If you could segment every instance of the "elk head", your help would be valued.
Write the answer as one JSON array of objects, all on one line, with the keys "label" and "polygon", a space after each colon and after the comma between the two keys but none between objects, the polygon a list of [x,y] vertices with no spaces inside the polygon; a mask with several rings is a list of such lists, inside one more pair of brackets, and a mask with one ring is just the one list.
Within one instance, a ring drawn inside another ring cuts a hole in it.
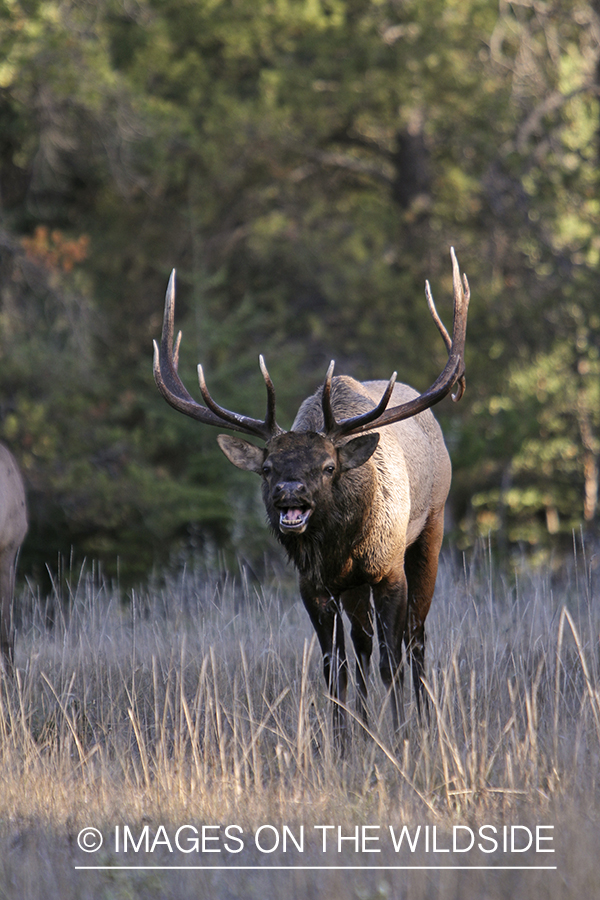
[{"label": "elk head", "polygon": [[221,449],[230,461],[241,469],[259,474],[263,477],[263,494],[277,511],[277,523],[271,522],[283,534],[301,534],[306,530],[315,508],[314,498],[344,473],[362,466],[375,452],[380,436],[372,430],[412,417],[437,403],[457,386],[453,399],[459,400],[465,387],[464,356],[467,315],[470,293],[466,275],[462,280],[455,254],[451,248],[454,296],[453,335],[449,335],[437,313],[428,282],[426,282],[426,297],[431,314],[447,346],[448,358],[445,368],[429,389],[413,399],[388,409],[396,378],[394,371],[378,404],[367,412],[337,421],[332,406],[331,397],[334,362],[330,364],[322,390],[323,431],[317,432],[286,432],[276,423],[274,387],[261,354],[259,363],[267,391],[267,408],[264,420],[255,419],[232,412],[218,405],[208,391],[202,366],[198,365],[199,388],[206,406],[195,401],[184,386],[178,374],[178,361],[181,333],[174,339],[175,271],[171,275],[166,294],[163,327],[160,348],[154,341],[154,374],[158,389],[171,406],[198,421],[263,439],[265,448],[232,436],[220,435],[217,440]]},{"label": "elk head", "polygon": [[274,529],[284,534],[304,534],[318,502],[324,507],[331,487],[343,473],[361,466],[372,456],[379,442],[379,435],[375,433],[359,436],[341,445],[321,433],[293,431],[272,437],[265,449],[231,436],[221,435],[217,438],[220,447],[229,460],[240,469],[262,474],[265,504]]}]

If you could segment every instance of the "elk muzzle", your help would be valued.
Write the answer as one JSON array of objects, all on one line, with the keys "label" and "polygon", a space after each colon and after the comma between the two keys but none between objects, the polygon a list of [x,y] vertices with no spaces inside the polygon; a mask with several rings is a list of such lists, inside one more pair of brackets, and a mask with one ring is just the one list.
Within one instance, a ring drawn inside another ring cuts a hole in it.
[{"label": "elk muzzle", "polygon": [[282,533],[291,533],[302,534],[306,529],[313,509],[308,497],[308,492],[304,483],[300,481],[287,481],[277,483],[273,491],[273,503],[279,513],[279,528]]}]

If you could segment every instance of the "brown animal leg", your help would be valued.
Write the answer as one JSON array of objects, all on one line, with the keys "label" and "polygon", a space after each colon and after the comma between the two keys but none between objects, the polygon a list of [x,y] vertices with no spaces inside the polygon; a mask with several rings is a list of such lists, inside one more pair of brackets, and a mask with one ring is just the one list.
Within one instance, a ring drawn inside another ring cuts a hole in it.
[{"label": "brown animal leg", "polygon": [[346,718],[345,711],[339,704],[346,705],[348,674],[342,615],[337,600],[323,590],[316,589],[309,583],[304,583],[301,579],[300,590],[302,598],[318,638],[323,657],[323,668],[325,680],[331,697],[340,702],[333,705],[333,720],[334,738],[339,745],[343,747],[343,739],[346,729]]},{"label": "brown animal leg", "polygon": [[388,690],[391,700],[394,731],[397,731],[404,720],[402,692],[404,679],[402,652],[402,642],[405,634],[407,614],[407,583],[403,570],[394,578],[384,579],[373,587],[373,592],[380,651],[380,672],[382,680]]},{"label": "brown animal leg", "polygon": [[356,678],[357,692],[356,705],[357,713],[366,726],[368,723],[367,706],[366,706],[368,690],[367,684],[370,662],[373,646],[373,620],[370,601],[370,585],[363,585],[357,588],[343,592],[341,598],[342,605],[348,616],[351,624],[351,638],[354,646],[356,657]]},{"label": "brown animal leg", "polygon": [[11,673],[13,669],[14,649],[14,633],[12,623],[12,604],[16,555],[16,550],[10,547],[4,549],[0,554],[0,649],[2,661],[7,672]]},{"label": "brown animal leg", "polygon": [[421,720],[421,707],[422,703],[429,721],[429,704],[423,687],[425,644],[425,621],[431,605],[437,574],[439,553],[441,548],[444,530],[444,508],[431,515],[423,531],[415,543],[407,549],[405,557],[405,569],[408,586],[408,617],[405,641],[408,655],[410,659],[418,714]]}]

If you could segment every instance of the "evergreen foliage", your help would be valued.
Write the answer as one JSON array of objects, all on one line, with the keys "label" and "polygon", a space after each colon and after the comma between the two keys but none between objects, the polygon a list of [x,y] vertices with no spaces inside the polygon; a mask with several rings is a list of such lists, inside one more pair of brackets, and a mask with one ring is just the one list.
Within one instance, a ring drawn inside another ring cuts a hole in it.
[{"label": "evergreen foliage", "polygon": [[184,331],[181,374],[193,391],[195,362],[203,361],[213,395],[226,406],[257,416],[265,403],[256,358],[263,351],[277,388],[281,423],[289,426],[298,403],[322,380],[329,358],[354,376],[385,378],[396,368],[401,379],[424,390],[444,363],[444,348],[426,310],[422,285],[429,277],[442,314],[450,315],[451,280],[448,250],[453,243],[473,290],[467,346],[468,391],[459,407],[438,409],[454,459],[454,530],[462,546],[491,529],[502,544],[545,548],[581,524],[593,529],[598,520],[600,318],[597,296],[600,251],[598,190],[600,13],[592,0],[292,0],[0,0],[0,434],[21,461],[29,489],[32,523],[24,564],[41,569],[60,552],[93,556],[132,580],[178,552],[218,547],[259,559],[267,540],[256,483],[231,469],[216,449],[215,433],[171,412],[153,388],[150,339],[159,335],[164,292],[170,268],[178,267],[178,324]]}]

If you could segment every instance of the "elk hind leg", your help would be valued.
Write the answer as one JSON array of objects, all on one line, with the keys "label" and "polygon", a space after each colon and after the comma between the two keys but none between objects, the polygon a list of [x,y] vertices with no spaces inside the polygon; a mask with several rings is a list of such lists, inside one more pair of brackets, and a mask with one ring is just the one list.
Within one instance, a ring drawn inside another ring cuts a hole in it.
[{"label": "elk hind leg", "polygon": [[406,629],[407,605],[407,585],[404,570],[401,566],[394,577],[383,579],[373,587],[373,594],[377,625],[380,653],[380,674],[391,702],[394,731],[398,731],[399,727],[404,722],[403,697],[404,672],[402,654],[402,643]]},{"label": "elk hind leg", "polygon": [[423,706],[429,722],[429,706],[423,683],[425,668],[425,621],[430,608],[436,582],[439,555],[441,548],[444,530],[444,508],[431,514],[419,538],[407,549],[405,557],[405,567],[408,589],[408,610],[405,640],[407,655],[410,659],[418,716],[421,721],[421,710]]}]

